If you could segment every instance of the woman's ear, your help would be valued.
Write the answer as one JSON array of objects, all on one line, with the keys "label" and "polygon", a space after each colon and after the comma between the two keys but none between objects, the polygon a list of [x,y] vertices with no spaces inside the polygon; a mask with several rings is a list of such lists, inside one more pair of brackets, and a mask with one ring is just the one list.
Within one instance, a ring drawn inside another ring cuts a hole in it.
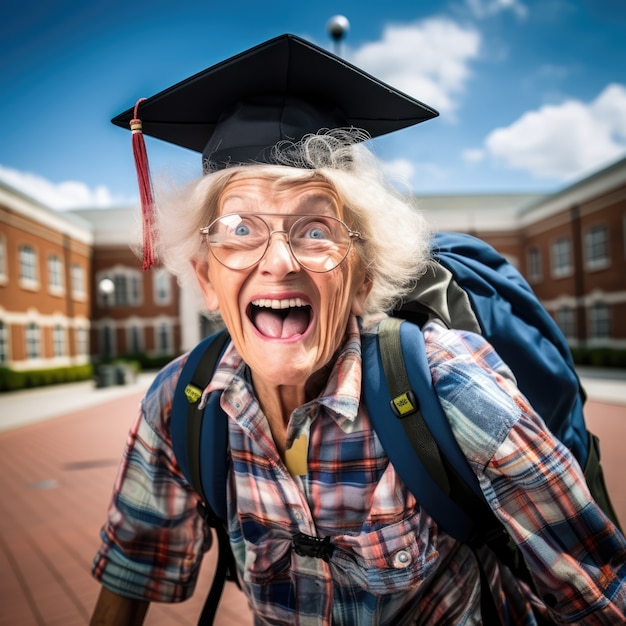
[{"label": "woman's ear", "polygon": [[351,311],[354,315],[358,316],[362,315],[365,307],[365,303],[372,287],[372,281],[369,275],[365,275],[362,283],[356,290],[352,298]]},{"label": "woman's ear", "polygon": [[207,262],[195,259],[191,261],[197,280],[203,294],[205,304],[209,311],[218,311],[219,305],[216,292],[209,277],[209,267]]}]

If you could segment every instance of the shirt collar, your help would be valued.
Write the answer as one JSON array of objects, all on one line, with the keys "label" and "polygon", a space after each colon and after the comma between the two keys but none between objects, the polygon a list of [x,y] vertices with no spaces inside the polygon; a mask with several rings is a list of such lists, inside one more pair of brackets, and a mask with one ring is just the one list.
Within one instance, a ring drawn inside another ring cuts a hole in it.
[{"label": "shirt collar", "polygon": [[[361,394],[361,346],[359,322],[356,316],[351,315],[348,323],[345,341],[339,350],[337,358],[332,368],[327,382],[317,399],[311,401],[328,409],[330,414],[344,431],[351,431],[358,416]],[[247,367],[231,342],[227,347],[208,386],[204,390],[200,408],[206,404],[209,392],[228,389],[235,377],[246,379],[246,371]]]}]

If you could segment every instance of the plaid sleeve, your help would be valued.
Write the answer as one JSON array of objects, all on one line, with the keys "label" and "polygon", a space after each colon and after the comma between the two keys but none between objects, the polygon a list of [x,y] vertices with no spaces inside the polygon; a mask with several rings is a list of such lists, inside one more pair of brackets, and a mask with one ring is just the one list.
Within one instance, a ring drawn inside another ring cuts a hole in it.
[{"label": "plaid sleeve", "polygon": [[436,388],[457,439],[476,472],[487,500],[520,548],[535,581],[538,593],[555,620],[559,623],[611,625],[626,623],[626,540],[605,516],[589,494],[582,471],[570,451],[554,437],[517,388],[512,374],[490,345],[479,335],[430,328],[427,332],[427,348]]},{"label": "plaid sleeve", "polygon": [[173,454],[169,432],[171,401],[181,364],[176,361],[158,376],[142,401],[137,418],[130,430],[115,484],[106,522],[101,531],[102,544],[94,559],[92,573],[104,586],[121,595],[151,601],[175,602],[185,600],[193,591],[202,556],[210,544],[210,535],[196,511],[197,497],[182,475]]}]

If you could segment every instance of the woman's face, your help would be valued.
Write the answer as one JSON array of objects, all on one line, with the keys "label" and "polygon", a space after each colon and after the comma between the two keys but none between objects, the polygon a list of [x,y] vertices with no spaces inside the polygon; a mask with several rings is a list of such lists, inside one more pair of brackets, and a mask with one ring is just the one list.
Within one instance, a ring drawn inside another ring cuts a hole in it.
[{"label": "woman's face", "polygon": [[[274,234],[263,257],[256,265],[244,270],[235,270],[225,267],[208,253],[207,261],[196,263],[195,268],[209,310],[219,309],[237,350],[252,371],[254,378],[274,386],[287,385],[304,385],[310,376],[329,362],[343,341],[350,313],[361,315],[370,284],[353,245],[345,260],[334,269],[323,273],[309,271],[301,266],[292,255],[285,234]],[[263,217],[273,232],[288,229],[288,221],[282,215],[306,214],[333,216],[342,219],[343,213],[339,198],[329,183],[317,180],[276,187],[273,181],[265,178],[235,178],[226,185],[219,199],[218,215],[237,213],[269,213],[277,215]]]}]

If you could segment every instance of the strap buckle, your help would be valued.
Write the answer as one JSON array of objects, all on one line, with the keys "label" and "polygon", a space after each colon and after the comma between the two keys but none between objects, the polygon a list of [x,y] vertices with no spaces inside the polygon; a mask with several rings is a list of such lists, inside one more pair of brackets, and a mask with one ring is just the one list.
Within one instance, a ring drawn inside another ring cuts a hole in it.
[{"label": "strap buckle", "polygon": [[321,538],[312,536],[302,533],[298,533],[293,537],[292,544],[292,549],[299,555],[320,558],[327,562],[329,561],[334,551],[335,546],[330,540],[329,536]]}]

